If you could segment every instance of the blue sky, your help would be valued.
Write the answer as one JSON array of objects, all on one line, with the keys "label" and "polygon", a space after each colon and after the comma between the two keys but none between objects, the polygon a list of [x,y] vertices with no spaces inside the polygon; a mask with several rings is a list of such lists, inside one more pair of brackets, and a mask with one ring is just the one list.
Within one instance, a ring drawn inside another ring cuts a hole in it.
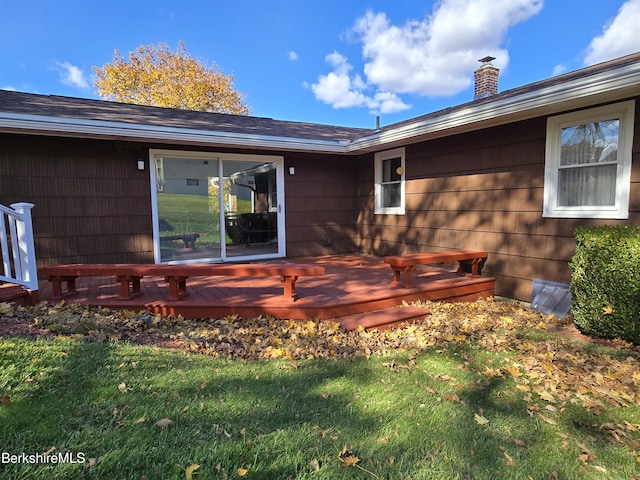
[{"label": "blue sky", "polygon": [[436,1],[282,0],[193,0],[174,1],[110,0],[0,0],[0,88],[25,92],[95,98],[92,67],[110,63],[116,48],[125,56],[139,46],[164,42],[175,50],[179,41],[184,41],[187,51],[206,65],[217,64],[225,73],[234,75],[236,89],[243,93],[253,115],[278,119],[373,128],[377,114],[386,125],[473,100],[473,72],[482,57],[493,56],[500,70],[499,91],[503,91],[640,50],[640,0],[440,0]]}]

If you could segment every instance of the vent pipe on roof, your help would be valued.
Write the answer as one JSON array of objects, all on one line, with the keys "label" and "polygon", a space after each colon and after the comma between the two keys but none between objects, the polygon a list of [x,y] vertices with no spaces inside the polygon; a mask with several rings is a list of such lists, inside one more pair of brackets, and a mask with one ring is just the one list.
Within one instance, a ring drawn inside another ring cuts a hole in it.
[{"label": "vent pipe on roof", "polygon": [[478,60],[483,64],[474,73],[475,84],[474,93],[474,99],[483,98],[497,94],[498,90],[498,83],[499,69],[490,63],[495,57],[488,56]]}]

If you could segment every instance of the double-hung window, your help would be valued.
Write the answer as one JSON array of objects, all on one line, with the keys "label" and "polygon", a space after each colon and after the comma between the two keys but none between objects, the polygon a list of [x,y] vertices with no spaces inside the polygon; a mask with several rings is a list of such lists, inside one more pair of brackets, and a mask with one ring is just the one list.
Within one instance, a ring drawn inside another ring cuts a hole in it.
[{"label": "double-hung window", "polygon": [[549,118],[547,122],[544,198],[543,217],[623,219],[628,218],[630,181],[635,101],[629,101],[570,113]]},{"label": "double-hung window", "polygon": [[375,213],[380,214],[398,214],[403,215],[405,212],[405,151],[403,147],[397,149],[381,152],[375,154]]}]

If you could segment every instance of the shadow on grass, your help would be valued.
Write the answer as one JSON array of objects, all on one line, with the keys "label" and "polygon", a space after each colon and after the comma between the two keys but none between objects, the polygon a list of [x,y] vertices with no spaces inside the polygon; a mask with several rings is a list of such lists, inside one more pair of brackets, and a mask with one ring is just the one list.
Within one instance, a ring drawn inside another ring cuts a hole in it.
[{"label": "shadow on grass", "polygon": [[[300,366],[286,362],[252,362],[230,361],[147,348],[116,346],[105,343],[83,343],[51,341],[26,342],[3,360],[26,369],[19,377],[34,378],[27,385],[14,385],[14,401],[1,407],[1,450],[13,454],[80,452],[97,463],[93,466],[65,464],[33,465],[1,465],[10,478],[88,478],[184,478],[184,469],[193,463],[201,465],[202,479],[218,473],[221,478],[236,478],[239,467],[250,471],[248,478],[299,478],[302,471],[312,474],[311,460],[322,466],[330,462],[338,467],[332,471],[345,475],[330,478],[351,478],[346,470],[340,469],[337,455],[345,444],[353,443],[365,432],[374,432],[378,421],[354,405],[351,393],[354,383],[367,383],[371,377],[366,361],[333,361],[303,362]],[[173,424],[164,428],[154,425],[161,418],[170,418]]]},{"label": "shadow on grass", "polygon": [[[576,459],[564,459],[577,448],[573,440],[563,453],[558,432],[572,432],[565,424],[579,419],[569,413],[557,418],[558,428],[544,422],[537,413],[529,413],[511,378],[482,376],[482,365],[491,365],[492,355],[463,347],[429,350],[411,358],[409,353],[363,359],[298,361],[232,361],[155,348],[99,343],[12,340],[13,346],[3,352],[3,364],[16,366],[8,381],[13,393],[10,405],[0,405],[0,450],[15,453],[40,453],[55,447],[57,452],[81,452],[96,465],[1,465],[8,478],[164,479],[185,478],[185,468],[194,464],[201,465],[194,478],[236,478],[245,469],[247,478],[272,479],[316,479],[385,478],[409,479],[472,478],[585,478]],[[352,467],[343,469],[338,456],[344,445],[355,453],[372,475]],[[164,428],[155,424],[165,417],[173,422]],[[591,418],[580,418],[580,425],[589,425]],[[472,356],[489,355],[476,360]]]},{"label": "shadow on grass", "polygon": [[[3,368],[11,367],[15,374],[3,382],[5,388],[10,387],[11,403],[0,406],[0,450],[9,455],[30,455],[32,458],[22,458],[19,463],[3,462],[2,467],[9,472],[7,478],[48,478],[54,471],[61,476],[55,478],[78,478],[84,453],[81,448],[76,448],[73,438],[86,421],[95,397],[94,389],[99,380],[99,372],[111,363],[112,346],[106,343],[96,344],[48,341],[31,341],[16,339],[2,353]],[[34,457],[48,452],[48,462],[38,464],[39,459]]]},{"label": "shadow on grass", "polygon": [[[191,463],[200,464],[202,472],[217,472],[224,476],[235,477],[239,468],[245,468],[251,473],[247,478],[275,479],[300,478],[303,473],[312,473],[310,462],[316,460],[320,466],[331,462],[338,468],[330,478],[351,478],[336,476],[340,469],[337,455],[345,444],[351,444],[367,432],[373,432],[378,424],[375,418],[357,407],[351,394],[354,383],[367,383],[371,377],[366,361],[328,361],[302,362],[298,365],[280,361],[262,362],[221,361],[211,362],[216,366],[209,371],[199,363],[190,365],[187,357],[181,369],[156,374],[154,385],[136,385],[127,402],[143,405],[149,393],[164,407],[140,427],[147,442],[161,441],[163,449],[151,451],[148,460],[149,471],[157,478],[159,474],[183,474],[175,465],[183,468]],[[108,474],[115,470],[118,459],[107,456],[102,463],[102,471]],[[163,414],[174,422],[168,429],[159,429],[151,424]],[[154,413],[137,408],[134,416],[148,417]],[[139,437],[133,436],[130,447],[135,448]],[[161,388],[165,383],[174,385],[165,391]],[[180,452],[172,456],[171,451]],[[165,465],[161,471],[158,465]]]}]

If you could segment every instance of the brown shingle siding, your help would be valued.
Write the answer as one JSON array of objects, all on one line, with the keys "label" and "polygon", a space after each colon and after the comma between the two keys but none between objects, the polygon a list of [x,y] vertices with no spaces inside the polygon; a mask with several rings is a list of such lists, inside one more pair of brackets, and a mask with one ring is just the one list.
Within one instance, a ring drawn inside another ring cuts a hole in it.
[{"label": "brown shingle siding", "polygon": [[148,170],[139,173],[134,166],[141,148],[120,144],[114,149],[114,142],[0,134],[0,141],[5,158],[3,170],[11,174],[0,177],[0,203],[7,205],[17,201],[26,201],[36,204],[32,212],[38,265],[62,262],[89,262],[96,259],[113,259],[117,262],[126,262],[136,258],[152,262],[153,256],[150,191]]},{"label": "brown shingle siding", "polygon": [[[575,251],[574,231],[577,225],[631,223],[640,221],[640,156],[635,141],[629,221],[542,218],[544,190],[544,165],[546,118],[542,117],[503,126],[412,145],[406,148],[406,215],[373,215],[373,191],[363,189],[362,205],[365,210],[360,217],[360,240],[363,251],[384,255],[389,254],[462,248],[483,249],[490,253],[485,269],[486,274],[496,276],[496,294],[530,301],[532,277],[568,283],[570,279],[568,264]],[[372,159],[368,171],[360,174],[361,179],[372,179],[373,163]],[[636,140],[640,130],[636,126]]]}]

